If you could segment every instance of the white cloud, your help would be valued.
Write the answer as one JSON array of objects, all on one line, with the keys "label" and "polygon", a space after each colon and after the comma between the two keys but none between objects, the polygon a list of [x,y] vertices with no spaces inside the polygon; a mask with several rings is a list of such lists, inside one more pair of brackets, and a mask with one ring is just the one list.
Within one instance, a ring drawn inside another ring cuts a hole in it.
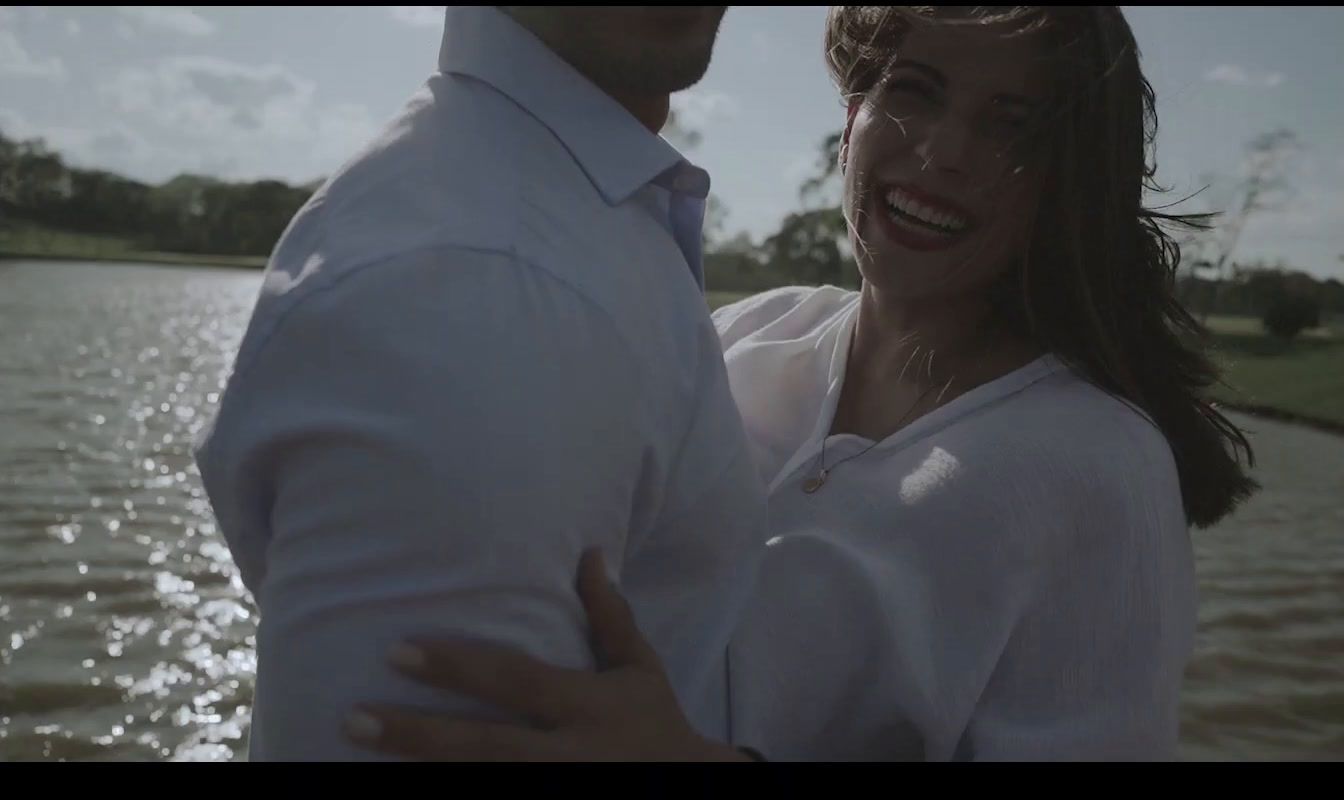
[{"label": "white cloud", "polygon": [[41,6],[0,6],[0,29],[7,29],[11,26],[23,23],[42,23],[48,18],[48,9]]},{"label": "white cloud", "polygon": [[1277,167],[1269,170],[1270,177],[1279,176],[1279,186],[1271,185],[1261,196],[1261,202],[1266,209],[1262,214],[1268,217],[1280,215],[1286,220],[1301,224],[1324,223],[1331,219],[1344,219],[1336,210],[1339,198],[1344,195],[1344,182],[1327,170],[1328,164],[1317,154],[1298,147],[1285,150]]},{"label": "white cloud", "polygon": [[30,54],[14,34],[8,31],[0,31],[0,75],[6,75],[55,80],[62,80],[66,74],[62,61],[55,56],[45,59],[40,59]]},{"label": "white cloud", "polygon": [[152,158],[155,150],[143,136],[122,122],[109,125],[100,123],[95,129],[58,126],[45,128],[41,135],[51,147],[61,153],[70,163],[91,168],[104,169],[120,172]]},{"label": "white cloud", "polygon": [[118,22],[115,28],[115,31],[120,38],[128,40],[134,39],[136,35],[134,29],[124,21],[122,22]]},{"label": "white cloud", "polygon": [[736,99],[722,92],[705,91],[691,89],[673,95],[672,104],[680,124],[683,128],[699,132],[710,122],[716,119],[732,119],[740,112],[740,105]]},{"label": "white cloud", "polygon": [[200,37],[212,35],[216,28],[215,24],[189,8],[181,6],[119,6],[118,10],[121,14],[146,26],[188,36]]},{"label": "white cloud", "polygon": [[400,22],[413,26],[424,27],[439,27],[444,23],[446,6],[391,6],[389,10],[393,18]]},{"label": "white cloud", "polygon": [[184,131],[203,128],[219,131],[229,129],[245,135],[269,122],[272,134],[284,136],[296,127],[296,111],[310,105],[315,85],[279,66],[251,66],[203,56],[191,56],[163,59],[155,69],[138,67],[125,68],[99,90],[118,112],[138,116],[165,128]]},{"label": "white cloud", "polygon": [[787,164],[783,172],[784,177],[791,183],[797,184],[808,178],[812,177],[817,171],[817,162],[818,158],[815,153],[797,155]]},{"label": "white cloud", "polygon": [[1273,88],[1282,84],[1284,80],[1283,74],[1275,72],[1259,72],[1230,64],[1221,64],[1207,71],[1204,76],[1205,80],[1237,86],[1249,86],[1267,88]]},{"label": "white cloud", "polygon": [[114,170],[123,165],[152,157],[153,152],[146,140],[132,128],[120,122],[113,123],[101,122],[93,128],[56,125],[37,126],[24,116],[10,109],[0,109],[0,131],[11,140],[41,139],[51,148],[59,153],[67,163],[83,167]]},{"label": "white cloud", "polygon": [[[377,129],[367,107],[350,103],[324,105],[318,101],[315,82],[278,65],[249,65],[203,56],[165,58],[152,67],[127,67],[98,89],[101,97],[115,115],[130,120],[154,142],[157,153],[149,170],[158,178],[185,169],[200,170],[227,178],[242,179],[265,175],[305,180],[330,169],[366,142]],[[246,161],[251,174],[240,174],[241,162],[228,154],[251,152],[263,155]]]},{"label": "white cloud", "polygon": [[72,37],[78,37],[82,31],[79,21],[75,19],[67,19],[65,22],[65,29],[68,35]]},{"label": "white cloud", "polygon": [[25,118],[11,109],[0,108],[0,132],[7,138],[12,140],[29,138],[30,131]]}]

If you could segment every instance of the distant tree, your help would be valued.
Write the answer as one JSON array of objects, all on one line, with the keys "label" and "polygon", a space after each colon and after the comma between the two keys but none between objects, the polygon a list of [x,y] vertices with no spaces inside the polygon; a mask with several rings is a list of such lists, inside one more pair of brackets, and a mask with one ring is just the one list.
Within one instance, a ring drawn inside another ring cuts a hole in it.
[{"label": "distant tree", "polygon": [[0,132],[0,212],[11,210],[17,201],[17,164],[18,152],[17,143],[9,139]]},{"label": "distant tree", "polygon": [[721,245],[726,227],[728,215],[728,208],[717,195],[711,192],[707,197],[705,217],[703,228],[704,236],[704,246],[706,250],[715,249]]},{"label": "distant tree", "polygon": [[843,132],[837,131],[824,138],[821,143],[813,174],[802,183],[799,192],[800,198],[806,202],[811,198],[817,198],[826,194],[828,189],[832,189],[839,176],[839,154]]},{"label": "distant tree", "polygon": [[[707,196],[705,218],[703,227],[704,247],[707,252],[716,248],[724,233],[727,224],[728,208],[718,196],[712,192]],[[702,134],[687,125],[678,113],[676,108],[671,108],[661,135],[682,152],[690,152],[697,149],[702,140]]]},{"label": "distant tree", "polygon": [[47,229],[113,235],[133,242],[137,247],[177,252],[252,255],[267,255],[297,211],[317,186],[292,187],[280,181],[268,180],[234,184],[203,176],[179,175],[161,186],[152,186],[105,171],[71,167],[41,139],[14,141],[0,133],[0,223],[18,219]]},{"label": "distant tree", "polygon": [[1321,295],[1322,310],[1327,313],[1337,315],[1344,315],[1344,283],[1337,279],[1332,278],[1325,281],[1322,286]]},{"label": "distant tree", "polygon": [[846,285],[855,282],[846,279],[851,270],[845,269],[849,263],[839,245],[846,226],[839,209],[821,209],[787,214],[777,232],[766,239],[762,249],[772,268],[789,281],[810,284]]},{"label": "distant tree", "polygon": [[[1290,188],[1286,176],[1286,161],[1300,149],[1300,140],[1292,130],[1278,129],[1255,138],[1247,146],[1247,153],[1242,176],[1234,190],[1240,196],[1232,210],[1221,222],[1212,246],[1216,253],[1212,260],[1216,280],[1226,280],[1236,246],[1249,219],[1262,211],[1278,209]],[[1207,305],[1203,312],[1207,319]]]},{"label": "distant tree", "polygon": [[26,217],[49,222],[53,218],[60,202],[69,197],[71,189],[69,172],[60,155],[49,149],[42,139],[31,139],[16,143],[5,183],[9,188],[9,201]]},{"label": "distant tree", "polygon": [[723,240],[706,252],[705,261],[706,288],[710,290],[745,292],[756,292],[775,287],[781,283],[781,278],[769,265],[762,248],[755,243],[747,232],[741,231],[733,236]]},{"label": "distant tree", "polygon": [[827,284],[856,287],[859,282],[859,276],[849,252],[848,225],[838,204],[839,152],[841,133],[837,132],[827,136],[820,142],[814,172],[801,183],[798,194],[803,210],[786,215],[777,231],[764,241],[762,250],[771,267],[783,280],[813,284]]},{"label": "distant tree", "polygon": [[1274,336],[1286,341],[1292,341],[1301,331],[1320,327],[1320,304],[1315,298],[1289,293],[1283,293],[1270,302],[1262,320],[1265,329]]},{"label": "distant tree", "polygon": [[129,232],[145,232],[149,226],[151,217],[150,199],[152,190],[148,185],[100,170],[72,170],[70,174],[71,191],[68,198],[59,207],[60,227],[87,232],[115,234]]}]

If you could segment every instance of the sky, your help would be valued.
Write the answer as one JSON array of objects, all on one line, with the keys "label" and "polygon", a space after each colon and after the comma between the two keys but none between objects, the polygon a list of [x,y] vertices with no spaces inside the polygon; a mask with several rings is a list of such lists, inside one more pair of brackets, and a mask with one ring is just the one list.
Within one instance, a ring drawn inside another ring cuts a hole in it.
[{"label": "sky", "polygon": [[[76,165],[108,169],[154,183],[188,171],[237,180],[275,178],[300,184],[331,173],[389,120],[435,69],[443,21],[442,7],[74,7],[0,6],[0,130],[10,137],[43,137]],[[1280,127],[1295,130],[1302,145],[1284,164],[1291,193],[1250,221],[1236,250],[1236,260],[1279,262],[1324,277],[1344,276],[1344,9],[1323,7],[1125,7],[1159,102],[1158,177],[1175,201],[1209,184],[1212,188],[1183,208],[1194,211],[1233,201],[1232,187],[1244,167],[1248,141]],[[799,205],[798,184],[814,170],[820,141],[843,123],[843,108],[822,64],[821,44],[825,7],[731,7],[724,19],[713,61],[703,81],[673,99],[681,117],[703,137],[688,155],[712,174],[714,190],[728,208],[727,232],[745,230],[758,241]]]}]

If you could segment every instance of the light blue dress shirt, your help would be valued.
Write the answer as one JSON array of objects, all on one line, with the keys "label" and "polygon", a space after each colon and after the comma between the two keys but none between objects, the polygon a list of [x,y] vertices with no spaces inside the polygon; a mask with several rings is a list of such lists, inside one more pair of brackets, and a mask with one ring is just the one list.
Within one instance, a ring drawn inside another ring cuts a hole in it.
[{"label": "light blue dress shirt", "polygon": [[701,294],[700,228],[709,178],[507,16],[491,7],[449,7],[439,68],[382,134],[320,189],[289,226],[276,250],[217,414],[198,443],[198,463],[221,530],[260,609],[257,686],[250,746],[251,759],[374,759],[343,740],[341,720],[360,701],[393,702],[449,712],[483,713],[476,704],[410,683],[385,663],[390,648],[409,634],[466,635],[514,645],[548,661],[578,667],[592,665],[584,615],[572,585],[582,550],[600,545],[695,724],[708,736],[730,736],[724,649],[749,593],[766,534],[764,493],[727,383],[720,345]]}]

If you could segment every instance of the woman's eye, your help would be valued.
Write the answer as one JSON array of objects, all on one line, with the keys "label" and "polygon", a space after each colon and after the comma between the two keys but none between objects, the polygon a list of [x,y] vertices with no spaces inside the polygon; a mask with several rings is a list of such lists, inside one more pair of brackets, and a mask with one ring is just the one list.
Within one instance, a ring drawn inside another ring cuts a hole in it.
[{"label": "woman's eye", "polygon": [[1003,133],[1012,134],[1017,134],[1022,132],[1026,129],[1027,123],[1027,119],[1022,117],[999,117],[992,124],[995,130]]},{"label": "woman's eye", "polygon": [[933,102],[936,98],[934,90],[926,84],[919,81],[907,79],[903,80],[897,79],[888,86],[890,92],[907,96],[915,97],[928,102]]}]

